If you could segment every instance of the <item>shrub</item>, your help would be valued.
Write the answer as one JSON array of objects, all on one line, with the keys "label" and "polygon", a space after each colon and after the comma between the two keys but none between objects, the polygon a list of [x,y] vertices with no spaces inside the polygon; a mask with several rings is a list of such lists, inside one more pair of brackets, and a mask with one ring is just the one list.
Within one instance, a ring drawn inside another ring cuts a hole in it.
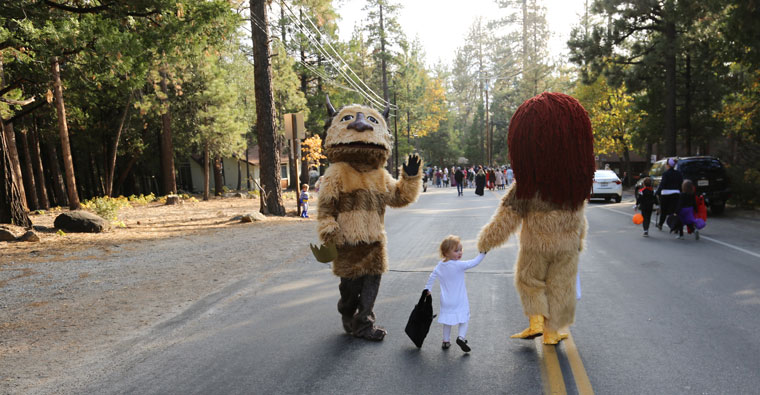
[{"label": "shrub", "polygon": [[122,199],[109,197],[98,197],[82,202],[82,207],[91,210],[101,217],[107,220],[113,221],[117,220],[119,209],[129,206],[128,201]]}]

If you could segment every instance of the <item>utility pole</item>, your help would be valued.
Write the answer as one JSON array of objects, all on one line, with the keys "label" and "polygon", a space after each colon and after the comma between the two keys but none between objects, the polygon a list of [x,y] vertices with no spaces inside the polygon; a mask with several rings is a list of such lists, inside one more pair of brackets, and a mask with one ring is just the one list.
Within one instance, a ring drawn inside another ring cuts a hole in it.
[{"label": "utility pole", "polygon": [[395,177],[398,178],[399,174],[398,175],[399,170],[398,149],[398,126],[397,128],[398,111],[396,95],[396,88],[394,83],[394,106],[396,106],[396,109],[394,109],[394,146],[395,168]]},{"label": "utility pole", "polygon": [[490,132],[490,128],[489,121],[490,121],[489,114],[489,81],[486,73],[485,90],[485,120],[486,146],[486,159],[488,166],[492,166],[492,146],[493,140]]}]

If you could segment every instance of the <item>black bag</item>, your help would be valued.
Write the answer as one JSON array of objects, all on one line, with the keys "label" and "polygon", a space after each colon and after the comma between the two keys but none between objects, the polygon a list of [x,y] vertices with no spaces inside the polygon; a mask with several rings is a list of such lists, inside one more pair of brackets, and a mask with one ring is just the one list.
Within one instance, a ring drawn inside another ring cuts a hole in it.
[{"label": "black bag", "polygon": [[423,290],[421,297],[411,313],[405,329],[405,332],[418,348],[421,348],[425,338],[429,331],[432,321],[435,316],[433,313],[432,302],[432,295],[426,295],[426,290]]}]

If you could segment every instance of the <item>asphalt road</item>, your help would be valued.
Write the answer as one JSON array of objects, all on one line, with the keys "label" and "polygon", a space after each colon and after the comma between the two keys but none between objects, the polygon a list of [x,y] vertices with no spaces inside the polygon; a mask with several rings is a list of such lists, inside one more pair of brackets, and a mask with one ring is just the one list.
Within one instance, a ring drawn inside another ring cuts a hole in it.
[{"label": "asphalt road", "polygon": [[[439,394],[443,393],[522,394],[560,393],[639,394],[757,394],[760,383],[760,245],[759,221],[728,217],[710,218],[700,240],[678,240],[653,228],[649,238],[642,238],[640,227],[633,225],[630,196],[621,204],[590,203],[587,208],[589,227],[586,251],[581,255],[580,270],[583,297],[579,302],[571,338],[555,348],[533,340],[511,340],[507,337],[528,325],[512,283],[517,239],[489,253],[481,264],[466,274],[472,315],[468,335],[473,351],[466,355],[455,345],[449,350],[440,349],[441,325],[435,322],[422,349],[415,348],[402,329],[437,259],[437,246],[445,235],[458,234],[463,240],[464,260],[476,256],[476,234],[494,212],[502,191],[486,192],[485,197],[474,196],[472,188],[457,198],[455,189],[428,189],[412,207],[388,210],[386,221],[391,272],[384,275],[375,310],[379,323],[390,332],[383,342],[374,343],[344,335],[337,310],[338,282],[326,265],[315,262],[305,245],[299,259],[265,274],[254,272],[142,335],[114,345],[98,361],[72,369],[72,377],[58,391],[79,393],[202,394]],[[209,243],[224,243],[228,237],[222,232],[202,239]],[[433,293],[435,311],[439,294]]]}]

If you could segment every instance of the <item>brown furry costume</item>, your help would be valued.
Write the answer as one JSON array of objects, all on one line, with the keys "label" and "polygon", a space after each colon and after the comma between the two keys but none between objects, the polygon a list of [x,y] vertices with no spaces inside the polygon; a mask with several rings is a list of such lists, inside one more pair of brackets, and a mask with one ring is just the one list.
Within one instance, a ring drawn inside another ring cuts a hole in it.
[{"label": "brown furry costume", "polygon": [[594,171],[593,138],[589,118],[582,106],[572,97],[558,93],[543,93],[522,104],[511,119],[508,139],[510,158],[515,174],[515,182],[503,198],[499,207],[489,223],[480,232],[478,244],[479,251],[487,251],[504,243],[521,223],[520,248],[516,265],[515,285],[520,296],[525,314],[530,317],[530,327],[511,337],[530,338],[543,334],[545,344],[556,344],[568,335],[557,332],[561,328],[573,323],[575,310],[575,283],[579,253],[583,247],[587,224],[584,213],[585,201],[591,189]]},{"label": "brown furry costume", "polygon": [[330,118],[326,125],[325,152],[332,165],[326,170],[320,189],[318,201],[318,231],[321,241],[326,244],[334,243],[337,248],[337,255],[332,264],[334,274],[341,278],[338,309],[342,316],[344,329],[355,336],[373,340],[382,340],[386,333],[384,328],[374,326],[375,318],[373,308],[379,287],[381,275],[387,271],[386,240],[384,228],[384,215],[386,206],[403,207],[415,201],[420,192],[421,185],[420,160],[416,155],[411,156],[403,168],[401,180],[397,181],[383,168],[389,155],[392,141],[386,125],[387,110],[383,115],[368,107],[359,105],[350,105],[335,111],[327,98],[327,105]]}]

